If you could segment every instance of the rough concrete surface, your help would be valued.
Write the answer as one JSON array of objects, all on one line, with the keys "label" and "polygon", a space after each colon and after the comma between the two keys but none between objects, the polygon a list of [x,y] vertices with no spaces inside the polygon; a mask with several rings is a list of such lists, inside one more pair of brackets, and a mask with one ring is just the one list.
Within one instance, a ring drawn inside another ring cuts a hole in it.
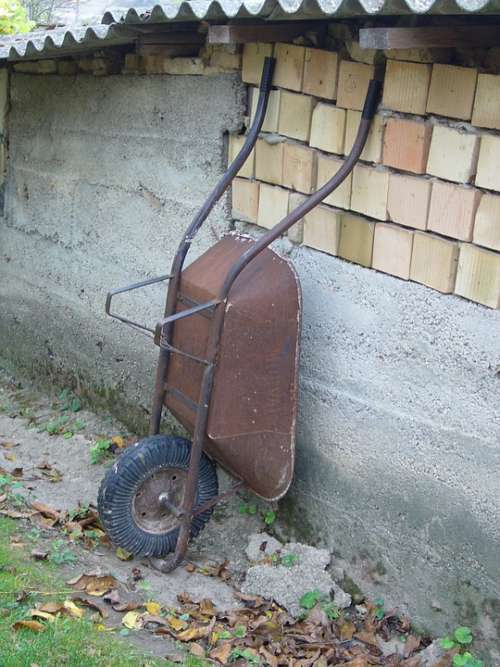
[{"label": "rough concrete surface", "polygon": [[[304,308],[295,484],[280,508],[284,531],[331,547],[361,587],[393,604],[397,596],[419,624],[439,635],[460,623],[472,626],[493,649],[500,644],[500,575],[498,565],[500,542],[500,375],[500,312],[366,269],[285,241],[277,246],[290,255],[302,284]],[[242,89],[234,77],[153,77],[69,78],[12,76],[11,156],[6,193],[6,217],[0,222],[0,281],[2,354],[12,362],[44,373],[52,365],[81,378],[82,385],[105,385],[116,405],[123,395],[122,417],[131,418],[128,406],[137,404],[144,415],[149,403],[155,355],[148,341],[103,317],[102,306],[107,288],[166,271],[181,231],[223,167],[222,133],[237,128],[242,118]],[[143,321],[154,322],[161,310],[162,290],[151,288],[150,295],[123,299],[118,306]],[[221,205],[202,236],[196,252],[214,240],[230,224]]]},{"label": "rough concrete surface", "polygon": [[[296,559],[291,567],[281,564],[273,566],[266,564],[256,564],[248,569],[242,588],[242,593],[258,595],[275,600],[280,605],[286,608],[291,615],[297,617],[303,612],[299,599],[306,593],[316,590],[329,598],[332,591],[334,602],[338,608],[350,607],[351,599],[332,579],[326,569],[330,562],[331,554],[325,549],[321,549],[298,543],[289,543],[280,550],[280,557],[293,555]],[[250,537],[250,544],[252,544],[254,535]]]},{"label": "rough concrete surface", "polygon": [[[142,77],[39,77],[14,74],[11,81],[10,159],[4,218],[0,222],[0,246],[1,260],[0,297],[2,304],[0,335],[3,356],[32,369],[61,368],[96,386],[117,389],[143,416],[149,407],[156,355],[155,347],[142,336],[104,316],[104,302],[107,290],[167,272],[181,235],[225,167],[225,132],[237,130],[242,121],[244,91],[236,75],[206,77],[172,76]],[[165,285],[153,286],[117,300],[116,310],[152,327],[162,315]],[[229,228],[224,197],[194,244],[193,257]]]}]

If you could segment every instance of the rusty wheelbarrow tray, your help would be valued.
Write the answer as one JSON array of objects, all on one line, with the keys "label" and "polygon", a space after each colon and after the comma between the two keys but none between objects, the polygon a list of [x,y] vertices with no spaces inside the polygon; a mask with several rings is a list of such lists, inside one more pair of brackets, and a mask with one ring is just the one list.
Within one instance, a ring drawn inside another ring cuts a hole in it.
[{"label": "rusty wheelbarrow tray", "polygon": [[[268,246],[324,199],[349,175],[363,150],[379,96],[380,83],[371,81],[356,140],[338,173],[275,226],[255,240],[234,234],[227,235],[184,270],[185,257],[197,232],[244,163],[255,144],[263,124],[272,83],[274,60],[266,57],[255,118],[242,149],[209,196],[183,236],[169,274],[111,291],[106,300],[106,314],[151,335],[160,349],[150,426],[150,436],[124,452],[106,475],[99,492],[99,514],[111,541],[132,553],[158,557],[174,552],[161,568],[167,572],[183,561],[190,536],[197,535],[209,518],[215,504],[244,484],[264,499],[277,500],[287,492],[293,476],[301,309],[300,285],[292,266]],[[169,280],[164,318],[152,329],[110,311],[114,295]],[[192,435],[192,444],[182,438],[159,436],[161,416],[166,406]],[[219,495],[214,461],[218,462],[239,480],[228,492]]]}]

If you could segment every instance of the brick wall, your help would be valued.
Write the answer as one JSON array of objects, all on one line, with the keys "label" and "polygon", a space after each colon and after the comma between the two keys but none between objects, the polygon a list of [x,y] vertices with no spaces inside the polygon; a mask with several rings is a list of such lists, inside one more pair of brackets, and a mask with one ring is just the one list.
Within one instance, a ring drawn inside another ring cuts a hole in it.
[{"label": "brick wall", "polygon": [[[387,59],[385,66],[383,97],[362,156],[351,177],[288,234],[292,241],[405,280],[412,280],[444,293],[452,293],[492,308],[500,308],[500,135],[500,75],[478,73],[477,68]],[[340,167],[354,141],[369,80],[374,75],[375,65],[343,59],[340,53],[292,44],[247,44],[243,50],[242,79],[250,86],[249,115],[255,113],[259,80],[264,57],[274,52],[277,62],[272,93],[260,140],[232,186],[233,217],[269,229],[305,196],[324,184]],[[233,159],[245,136],[230,136],[229,159]]]}]

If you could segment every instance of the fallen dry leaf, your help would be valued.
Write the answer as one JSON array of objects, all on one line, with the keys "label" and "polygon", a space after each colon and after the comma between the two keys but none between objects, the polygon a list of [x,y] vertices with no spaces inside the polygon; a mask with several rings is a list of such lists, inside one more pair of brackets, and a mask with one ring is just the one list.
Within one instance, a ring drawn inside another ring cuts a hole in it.
[{"label": "fallen dry leaf", "polygon": [[232,642],[223,642],[218,646],[210,651],[209,656],[212,659],[217,660],[223,665],[228,665],[229,659],[232,649]]},{"label": "fallen dry leaf", "polygon": [[4,458],[9,461],[13,463],[16,459],[17,458],[15,454],[11,452],[6,452],[8,453],[4,453]]},{"label": "fallen dry leaf", "polygon": [[48,551],[46,551],[39,549],[33,549],[31,552],[31,556],[36,560],[46,560],[48,557]]},{"label": "fallen dry leaf", "polygon": [[141,628],[141,613],[134,611],[130,611],[125,614],[121,621],[124,626],[129,629],[135,630]]},{"label": "fallen dry leaf", "polygon": [[96,602],[82,597],[77,596],[73,596],[72,599],[75,603],[77,602],[82,605],[94,610],[98,612],[102,619],[108,618],[109,612],[103,607]]},{"label": "fallen dry leaf", "polygon": [[33,618],[41,618],[50,622],[54,622],[56,617],[52,614],[48,612],[42,611],[38,609],[34,609],[29,611],[29,613],[32,617]]},{"label": "fallen dry leaf", "polygon": [[15,631],[22,629],[28,629],[34,632],[41,632],[45,630],[46,626],[39,622],[34,620],[21,620],[13,624],[12,627]]},{"label": "fallen dry leaf", "polygon": [[188,627],[188,623],[185,621],[177,618],[177,617],[171,615],[169,616],[168,616],[167,620],[169,624],[176,632],[180,632]]},{"label": "fallen dry leaf", "polygon": [[123,437],[121,436],[114,436],[110,439],[114,445],[120,449],[121,449],[125,447],[125,441]]},{"label": "fallen dry leaf", "polygon": [[127,602],[119,602],[115,604],[111,604],[113,609],[118,612],[126,612],[135,610],[142,606],[142,603],[135,601],[129,601]]},{"label": "fallen dry leaf", "polygon": [[63,604],[56,602],[48,602],[39,606],[37,610],[51,614],[55,614],[64,611],[64,607]]},{"label": "fallen dry leaf", "polygon": [[198,643],[194,643],[190,645],[190,653],[194,656],[200,658],[204,658],[205,656],[205,651],[203,647],[199,644]]},{"label": "fallen dry leaf", "polygon": [[421,641],[420,637],[415,636],[410,634],[407,638],[404,647],[403,654],[405,658],[409,658],[413,652],[419,648]]},{"label": "fallen dry leaf", "polygon": [[0,510],[0,515],[6,516],[13,519],[28,518],[32,517],[35,513],[33,512],[24,512],[13,510]]},{"label": "fallen dry leaf", "polygon": [[90,595],[100,597],[107,593],[112,589],[116,588],[117,582],[115,578],[111,575],[82,574],[66,583],[78,590],[87,592]]},{"label": "fallen dry leaf", "polygon": [[60,517],[60,512],[56,510],[48,505],[42,502],[38,501],[31,502],[31,507],[38,512],[43,516],[57,521]]},{"label": "fallen dry leaf", "polygon": [[212,629],[212,624],[208,624],[210,625],[204,626],[194,625],[185,630],[184,630],[177,635],[177,639],[181,641],[186,642],[200,639],[208,636]]},{"label": "fallen dry leaf", "polygon": [[161,606],[158,602],[150,601],[144,604],[144,606],[148,613],[152,615],[159,615],[161,611]]},{"label": "fallen dry leaf", "polygon": [[67,610],[69,614],[75,618],[82,618],[84,615],[84,611],[80,608],[71,600],[65,600],[63,604],[65,610],[66,609]]},{"label": "fallen dry leaf", "polygon": [[125,561],[130,560],[133,558],[133,554],[132,554],[120,547],[118,547],[115,552],[116,556],[121,560]]}]

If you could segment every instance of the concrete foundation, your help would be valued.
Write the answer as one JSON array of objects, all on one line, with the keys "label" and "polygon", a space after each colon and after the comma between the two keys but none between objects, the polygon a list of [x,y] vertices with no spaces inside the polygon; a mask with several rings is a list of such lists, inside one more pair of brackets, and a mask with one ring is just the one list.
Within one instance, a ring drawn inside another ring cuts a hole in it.
[{"label": "concrete foundation", "polygon": [[[309,250],[282,242],[281,249],[289,253],[302,282],[304,309],[296,481],[280,512],[300,537],[328,545],[367,591],[408,609],[418,624],[438,634],[461,622],[478,628],[491,648],[500,643],[500,374],[500,313]],[[236,76],[203,77],[75,78],[15,76],[12,81],[12,108],[10,124],[10,158],[5,217],[0,223],[1,273],[0,278],[2,355],[16,364],[38,372],[59,367],[95,389],[103,386],[127,419],[130,405],[148,408],[156,354],[151,343],[103,316],[106,289],[167,271],[178,237],[224,167],[223,133],[236,130],[242,119],[244,92]],[[150,288],[149,296],[125,297],[119,306],[141,321],[154,323],[162,309],[163,289]],[[232,225],[223,202],[195,246],[196,254]]]}]

